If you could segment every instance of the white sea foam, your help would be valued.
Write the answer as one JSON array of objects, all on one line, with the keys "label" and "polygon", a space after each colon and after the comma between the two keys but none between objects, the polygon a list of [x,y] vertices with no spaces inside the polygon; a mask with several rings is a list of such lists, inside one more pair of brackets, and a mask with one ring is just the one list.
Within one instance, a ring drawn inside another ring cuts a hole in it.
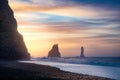
[{"label": "white sea foam", "polygon": [[[94,62],[96,62],[96,64],[100,64],[99,59],[97,62],[94,58],[94,60],[92,59],[89,63],[88,65],[88,60],[82,59],[81,58],[81,62],[79,59],[69,58],[69,60],[68,60],[64,58],[43,58],[45,59],[41,58],[43,59],[39,59],[32,61],[28,61],[26,62],[32,63],[46,65],[53,66],[61,69],[62,70],[76,73],[80,73],[85,74],[97,76],[110,78],[118,80],[120,79],[120,67],[116,66],[118,67],[112,66],[110,66],[106,65],[108,66],[104,65],[106,66],[102,65],[102,66],[98,65],[93,65],[93,61]],[[85,64],[80,64],[80,63],[84,63]],[[100,63],[102,64],[102,62]],[[91,63],[92,65],[90,65]]]}]

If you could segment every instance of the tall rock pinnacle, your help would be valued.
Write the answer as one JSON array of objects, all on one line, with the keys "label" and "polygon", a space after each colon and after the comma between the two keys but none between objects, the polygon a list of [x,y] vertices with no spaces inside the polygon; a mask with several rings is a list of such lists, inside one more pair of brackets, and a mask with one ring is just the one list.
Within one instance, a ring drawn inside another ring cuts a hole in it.
[{"label": "tall rock pinnacle", "polygon": [[80,58],[85,58],[84,53],[84,47],[82,45],[81,49],[81,53]]},{"label": "tall rock pinnacle", "polygon": [[48,56],[49,57],[61,57],[61,55],[59,51],[58,44],[54,44],[56,45],[53,45],[52,49],[49,51]]},{"label": "tall rock pinnacle", "polygon": [[0,59],[9,60],[13,60],[26,59],[30,59],[30,54],[28,52],[24,42],[23,37],[17,30],[17,23],[15,17],[14,19],[14,14],[12,10],[8,4],[8,0],[0,0]]}]

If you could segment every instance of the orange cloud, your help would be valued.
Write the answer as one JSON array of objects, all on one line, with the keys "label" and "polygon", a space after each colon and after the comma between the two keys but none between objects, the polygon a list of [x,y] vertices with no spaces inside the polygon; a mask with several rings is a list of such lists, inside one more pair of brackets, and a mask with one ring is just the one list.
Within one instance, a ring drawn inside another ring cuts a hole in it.
[{"label": "orange cloud", "polygon": [[[41,12],[51,14],[60,15],[65,16],[80,17],[100,17],[104,16],[104,17],[111,13],[113,11],[102,10],[104,9],[94,8],[89,6],[77,5],[70,5],[64,6],[66,5],[62,6],[49,6],[37,5],[26,3],[16,3],[18,2],[15,3],[11,2],[10,4],[14,11],[17,12],[22,12],[26,11],[33,12]],[[99,13],[96,11],[99,10]]]},{"label": "orange cloud", "polygon": [[[13,9],[15,13],[15,16],[18,22],[18,28],[19,32],[23,34],[24,38],[24,39],[29,50],[33,57],[34,56],[47,56],[47,54],[53,44],[57,43],[60,44],[60,50],[62,54],[62,56],[69,56],[67,55],[75,56],[79,56],[80,52],[80,48],[83,44],[85,47],[85,54],[89,56],[94,56],[100,54],[104,55],[105,48],[107,52],[108,51],[106,54],[110,54],[109,53],[108,49],[105,47],[109,47],[109,49],[115,48],[117,47],[112,45],[114,44],[114,45],[118,44],[119,41],[117,40],[110,40],[108,36],[108,40],[106,37],[100,36],[98,35],[105,34],[109,34],[112,33],[108,30],[103,28],[97,28],[99,27],[98,25],[96,28],[94,27],[91,29],[87,27],[91,25],[84,23],[85,24],[89,25],[88,26],[82,25],[81,25],[82,23],[77,22],[77,23],[67,21],[69,22],[55,22],[51,23],[47,22],[42,23],[38,22],[33,23],[32,21],[29,21],[29,19],[38,18],[36,17],[42,18],[39,20],[42,20],[45,16],[36,15],[26,14],[29,13],[34,12],[34,13],[38,12],[39,13],[45,13],[57,15],[67,16],[81,19],[81,17],[85,19],[85,18],[89,19],[107,17],[107,15],[112,14],[114,14],[110,11],[106,11],[102,9],[98,9],[92,7],[86,6],[77,5],[51,6],[36,5],[27,3],[14,2],[10,2],[11,6]],[[103,52],[104,53],[99,53],[97,52],[101,52],[101,48]],[[108,26],[109,25],[104,25],[104,26]],[[118,49],[119,47],[120,45],[118,45]],[[82,41],[83,39],[84,43]],[[114,43],[117,42],[116,44]],[[52,2],[51,4],[53,4]],[[99,12],[97,11],[99,10]],[[101,26],[103,27],[103,25]]]}]

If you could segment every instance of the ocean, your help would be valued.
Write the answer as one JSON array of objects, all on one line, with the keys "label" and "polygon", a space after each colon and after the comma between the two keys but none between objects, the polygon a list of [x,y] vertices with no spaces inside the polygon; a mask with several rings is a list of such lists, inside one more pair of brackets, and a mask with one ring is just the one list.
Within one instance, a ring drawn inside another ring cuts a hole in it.
[{"label": "ocean", "polygon": [[33,63],[38,64],[47,65],[59,68],[62,70],[71,72],[75,73],[79,73],[91,75],[96,76],[111,78],[113,79],[120,80],[120,58],[118,57],[114,58],[116,57],[107,58],[109,57],[94,57],[82,58],[82,59],[78,57],[72,57],[56,58],[49,58],[43,57],[45,58],[32,58],[32,60],[30,61],[23,61],[21,62]]}]

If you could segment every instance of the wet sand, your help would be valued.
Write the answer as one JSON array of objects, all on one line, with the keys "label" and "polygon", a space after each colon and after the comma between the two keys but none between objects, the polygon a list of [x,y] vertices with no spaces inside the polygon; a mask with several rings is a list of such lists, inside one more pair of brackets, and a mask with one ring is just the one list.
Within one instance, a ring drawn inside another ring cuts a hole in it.
[{"label": "wet sand", "polygon": [[86,75],[82,74],[78,74],[69,72],[63,71],[58,68],[48,66],[44,65],[40,65],[29,63],[21,63],[13,61],[1,61],[0,64],[0,80],[113,80],[111,79],[101,77]]}]

